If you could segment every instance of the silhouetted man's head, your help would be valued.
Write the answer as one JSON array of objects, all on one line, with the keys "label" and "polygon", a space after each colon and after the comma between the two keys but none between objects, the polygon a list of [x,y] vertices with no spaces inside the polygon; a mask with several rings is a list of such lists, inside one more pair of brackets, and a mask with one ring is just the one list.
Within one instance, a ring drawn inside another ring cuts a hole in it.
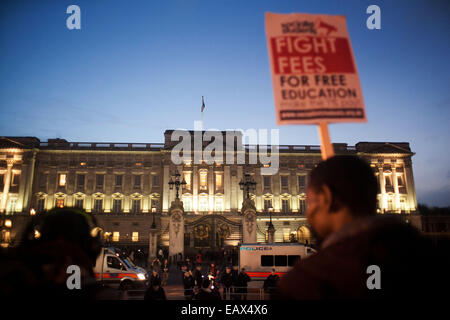
[{"label": "silhouetted man's head", "polygon": [[307,190],[307,196],[308,208],[306,214],[309,222],[320,240],[324,238],[341,227],[348,222],[356,218],[372,215],[376,213],[376,206],[377,184],[376,178],[369,165],[363,160],[355,156],[335,156],[321,163],[315,168],[311,172]]}]

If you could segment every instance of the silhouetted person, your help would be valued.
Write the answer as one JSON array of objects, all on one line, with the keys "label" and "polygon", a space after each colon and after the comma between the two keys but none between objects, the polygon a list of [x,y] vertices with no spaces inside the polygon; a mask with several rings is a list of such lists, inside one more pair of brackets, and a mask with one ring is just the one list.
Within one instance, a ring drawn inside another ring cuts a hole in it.
[{"label": "silhouetted person", "polygon": [[161,282],[157,280],[155,280],[150,286],[147,290],[144,297],[144,300],[167,300],[164,289],[161,286]]},{"label": "silhouetted person", "polygon": [[204,301],[213,300],[221,300],[220,293],[214,287],[210,285],[210,281],[206,278],[205,278],[202,283],[201,289],[200,290],[195,296],[195,300],[200,300]]},{"label": "silhouetted person", "polygon": [[194,279],[190,273],[190,272],[185,271],[183,281],[184,291],[184,295],[186,300],[192,300],[194,292],[193,293],[194,283]]},{"label": "silhouetted person", "polygon": [[267,292],[272,299],[276,291],[280,277],[275,273],[275,269],[272,269],[272,271],[270,275],[265,279],[263,287],[265,292]]},{"label": "silhouetted person", "polygon": [[247,286],[248,288],[248,283],[249,281],[250,283],[251,279],[245,271],[245,268],[242,268],[237,277],[236,283],[237,289],[236,287],[237,298],[240,300],[247,300],[247,295],[248,291]]},{"label": "silhouetted person", "polygon": [[[370,166],[363,160],[355,156],[335,156],[321,163],[311,172],[307,191],[307,219],[315,234],[319,244],[318,252],[298,262],[290,273],[281,280],[279,288],[281,297],[287,299],[327,299],[350,298],[408,298],[429,297],[437,293],[436,286],[446,287],[443,282],[446,277],[440,265],[436,261],[433,248],[422,237],[416,229],[402,222],[399,218],[376,215],[377,187],[376,178]],[[373,270],[368,273],[368,267],[376,264],[380,269],[379,283]],[[382,285],[380,289],[368,289],[378,284]]]},{"label": "silhouetted person", "polygon": [[197,265],[195,271],[194,269],[193,275],[195,286],[198,289],[200,289],[203,281],[203,276],[201,270],[201,265]]},{"label": "silhouetted person", "polygon": [[[43,212],[36,215],[25,229],[21,243],[18,248],[11,248],[5,262],[3,256],[0,260],[0,297],[5,296],[9,298],[36,299],[42,299],[48,301],[62,299],[117,299],[119,295],[97,284],[93,271],[96,259],[101,249],[101,229],[97,225],[94,217],[82,210],[67,207],[53,209],[48,212]],[[78,266],[80,270],[80,289],[69,289],[67,283],[75,284],[76,272],[66,273],[71,265]],[[11,283],[3,282],[4,279],[10,279]],[[14,288],[8,287],[10,283]]]},{"label": "silhouetted person", "polygon": [[152,274],[149,279],[149,283],[151,287],[153,285],[156,284],[160,285],[161,283],[161,278],[157,271],[153,269]]},{"label": "silhouetted person", "polygon": [[231,272],[231,268],[230,267],[226,267],[225,271],[222,275],[221,278],[221,282],[223,286],[223,296],[224,300],[229,299],[229,296],[231,292],[231,288],[233,284],[233,276]]}]

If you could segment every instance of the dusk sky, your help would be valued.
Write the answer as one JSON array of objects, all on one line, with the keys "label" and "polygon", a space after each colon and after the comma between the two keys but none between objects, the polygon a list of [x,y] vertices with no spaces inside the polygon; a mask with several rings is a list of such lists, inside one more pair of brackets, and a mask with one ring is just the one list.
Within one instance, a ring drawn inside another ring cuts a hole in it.
[{"label": "dusk sky", "polygon": [[[316,125],[276,126],[273,95],[264,24],[264,12],[286,13],[301,12],[345,15],[362,87],[368,122],[359,124],[331,124],[330,131],[332,142],[343,142],[353,145],[360,141],[409,142],[414,153],[413,164],[418,203],[450,207],[450,116],[450,62],[450,1],[189,1],[143,1],[90,0],[26,1],[4,0],[0,4],[0,136],[35,136],[43,141],[56,137],[74,141],[111,142],[163,142],[163,130],[180,128],[193,129],[194,120],[200,120],[201,96],[205,96],[206,107],[204,117],[206,129],[219,129],[280,128],[280,144],[320,144]],[[366,26],[366,7],[376,3],[381,9],[381,30],[368,30]],[[76,3],[81,9],[81,30],[70,30],[66,27],[67,7]]]}]

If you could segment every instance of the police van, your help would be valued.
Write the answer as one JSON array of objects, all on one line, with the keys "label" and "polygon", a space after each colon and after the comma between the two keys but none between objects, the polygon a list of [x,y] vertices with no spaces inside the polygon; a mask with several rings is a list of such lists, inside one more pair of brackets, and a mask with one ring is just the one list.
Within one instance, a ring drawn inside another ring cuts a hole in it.
[{"label": "police van", "polygon": [[105,284],[125,290],[133,288],[142,288],[146,286],[148,281],[148,277],[147,272],[143,269],[134,265],[130,259],[120,257],[120,254],[113,248],[102,248],[101,252],[97,258],[94,270],[96,280]]},{"label": "police van", "polygon": [[312,248],[303,244],[293,243],[285,243],[261,244],[258,243],[254,244],[242,244],[239,248],[239,269],[245,268],[246,273],[250,276],[252,280],[263,280],[272,273],[272,269],[276,269],[276,274],[282,277],[287,274],[298,260],[305,258],[316,251]]}]

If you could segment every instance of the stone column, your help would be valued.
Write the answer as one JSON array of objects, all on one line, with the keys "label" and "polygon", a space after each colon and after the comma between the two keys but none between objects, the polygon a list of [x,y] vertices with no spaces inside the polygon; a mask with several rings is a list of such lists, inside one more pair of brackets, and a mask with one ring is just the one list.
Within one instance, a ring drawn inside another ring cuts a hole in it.
[{"label": "stone column", "polygon": [[274,224],[270,225],[269,224],[268,231],[268,243],[271,244],[275,242],[275,231],[276,231],[273,225]]},{"label": "stone column", "polygon": [[383,168],[381,165],[378,169],[379,170],[379,174],[378,175],[380,187],[381,197],[380,209],[382,213],[383,212],[386,211],[387,208],[385,184],[385,179],[384,175]]},{"label": "stone column", "polygon": [[149,237],[149,251],[148,260],[150,266],[151,264],[151,263],[157,255],[157,241],[158,229],[156,228],[150,228]]},{"label": "stone column", "polygon": [[26,182],[27,183],[24,196],[23,205],[23,209],[26,210],[30,209],[30,208],[32,201],[32,191],[34,178],[34,174],[36,158],[36,156],[37,152],[35,148],[32,155],[31,162],[29,165],[28,170],[28,178]]},{"label": "stone column", "polygon": [[409,210],[414,211],[418,210],[417,209],[417,200],[415,191],[414,180],[413,176],[411,159],[407,159],[406,161],[405,159],[405,175],[406,181],[405,186],[406,184],[408,198]]},{"label": "stone column", "polygon": [[7,159],[7,171],[6,176],[4,181],[4,185],[2,198],[0,204],[0,213],[5,213],[8,197],[11,181],[12,172],[12,168],[14,163],[14,159],[10,158],[12,159]]},{"label": "stone column", "polygon": [[256,227],[257,229],[256,218],[256,208],[254,203],[251,199],[246,199],[242,205],[242,213],[243,217],[242,221],[243,227],[242,243],[257,243]]},{"label": "stone column", "polygon": [[400,198],[399,194],[398,181],[396,171],[396,167],[394,166],[392,166],[392,175],[394,191],[394,210],[396,211],[400,210]]},{"label": "stone column", "polygon": [[182,201],[179,199],[175,199],[172,203],[168,213],[170,218],[169,223],[169,256],[174,257],[172,256],[177,255],[180,253],[184,256],[184,210]]},{"label": "stone column", "polygon": [[224,187],[224,211],[230,211],[231,207],[231,177],[230,166],[226,165],[228,166],[224,166],[224,175],[223,179]]},{"label": "stone column", "polygon": [[159,182],[163,184],[162,189],[163,187],[162,208],[163,212],[167,212],[169,207],[169,187],[168,183],[170,179],[169,172],[169,165],[164,165],[163,173],[163,177],[161,177],[159,178],[163,180]]}]

